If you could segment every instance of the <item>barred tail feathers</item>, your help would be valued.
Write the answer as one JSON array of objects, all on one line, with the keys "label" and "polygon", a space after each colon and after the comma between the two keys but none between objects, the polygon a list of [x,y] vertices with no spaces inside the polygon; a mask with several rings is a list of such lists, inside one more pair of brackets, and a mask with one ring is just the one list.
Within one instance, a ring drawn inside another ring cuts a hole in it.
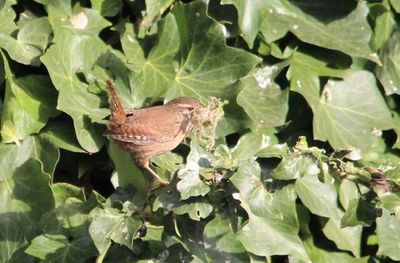
[{"label": "barred tail feathers", "polygon": [[117,95],[112,81],[107,79],[106,84],[106,85],[109,95],[111,99],[111,114],[110,121],[113,123],[124,123],[126,120],[126,113]]}]

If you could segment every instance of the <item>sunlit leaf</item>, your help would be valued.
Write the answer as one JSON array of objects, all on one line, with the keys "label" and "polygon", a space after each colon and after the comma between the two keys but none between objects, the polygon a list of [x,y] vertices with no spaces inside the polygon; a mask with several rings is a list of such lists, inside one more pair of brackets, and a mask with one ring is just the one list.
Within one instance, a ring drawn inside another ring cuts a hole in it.
[{"label": "sunlit leaf", "polygon": [[400,221],[398,217],[394,215],[391,215],[389,211],[383,208],[383,213],[382,217],[377,219],[377,233],[379,242],[378,243],[379,245],[378,254],[385,255],[396,261],[400,260],[400,245],[398,241],[400,238]]},{"label": "sunlit leaf", "polygon": [[55,109],[56,101],[56,93],[48,77],[37,75],[30,75],[15,79],[11,71],[7,59],[3,54],[3,59],[5,67],[7,82],[5,102],[1,120],[1,133],[3,142],[17,142],[24,139],[31,134],[39,132],[47,122],[49,118],[56,116],[59,112]]},{"label": "sunlit leaf", "polygon": [[[351,71],[345,74],[343,71],[335,70],[326,67],[323,62],[310,57],[295,53],[290,69],[291,85],[291,89],[303,95],[307,101],[314,113],[313,126],[314,138],[323,141],[328,140],[331,145],[336,149],[343,149],[354,148],[363,151],[367,150],[371,145],[375,137],[373,133],[374,129],[386,130],[393,127],[393,122],[389,111],[377,87],[374,76],[369,71]],[[320,94],[320,82],[317,76],[322,76],[343,77],[343,80],[328,80]],[[304,60],[297,60],[304,57]]]},{"label": "sunlit leaf", "polygon": [[[12,175],[5,179],[0,181],[0,193],[2,201],[0,205],[1,214],[0,215],[0,235],[2,238],[0,242],[1,258],[4,262],[10,261],[14,253],[17,254],[20,249],[24,250],[27,244],[26,236],[31,235],[38,230],[38,222],[42,214],[50,210],[54,207],[54,201],[51,190],[49,186],[49,177],[42,172],[40,162],[31,158],[18,166],[13,166]],[[22,257],[24,261],[31,259],[26,255]]]},{"label": "sunlit leaf", "polygon": [[273,193],[266,191],[260,178],[260,167],[255,163],[249,163],[241,166],[238,171],[230,180],[240,192],[233,195],[241,202],[241,205],[246,211],[249,216],[249,222],[241,228],[238,234],[238,238],[246,249],[251,253],[262,256],[280,255],[289,253],[296,257],[305,260],[309,260],[306,254],[302,243],[300,239],[297,235],[298,230],[297,217],[295,209],[295,195],[292,186],[285,187]]},{"label": "sunlit leaf", "polygon": [[315,175],[307,175],[300,179],[296,180],[295,186],[295,190],[302,202],[312,213],[329,218],[337,215],[337,194],[335,188],[333,184],[325,183],[320,182],[317,176]]},{"label": "sunlit leaf", "polygon": [[104,209],[97,207],[89,214],[92,219],[89,229],[90,234],[99,252],[102,253],[109,247],[112,241],[125,246],[132,249],[133,240],[136,236],[137,232],[141,226],[141,222],[140,221],[117,210],[110,207]]},{"label": "sunlit leaf", "polygon": [[333,241],[339,249],[348,250],[352,252],[355,257],[359,257],[360,255],[361,244],[362,226],[353,226],[341,227],[341,217],[343,216],[343,212],[339,209],[337,209],[337,215],[329,218],[323,227],[322,230],[326,237]]},{"label": "sunlit leaf", "polygon": [[177,189],[181,194],[182,201],[191,197],[198,196],[203,196],[208,193],[210,189],[200,178],[200,167],[210,167],[210,162],[208,156],[205,152],[200,146],[196,140],[191,141],[191,151],[188,156],[185,167],[178,172],[178,176],[181,180],[177,184]]},{"label": "sunlit leaf", "polygon": [[106,49],[105,45],[97,36],[98,32],[109,24],[96,12],[86,8],[81,14],[88,19],[86,27],[81,28],[77,28],[68,20],[63,19],[57,20],[57,24],[53,24],[54,35],[53,44],[41,59],[48,69],[51,78],[59,94],[57,105],[58,109],[67,113],[73,118],[77,138],[82,147],[89,152],[95,152],[99,150],[104,141],[101,135],[103,128],[98,123],[109,114],[108,110],[99,108],[101,103],[100,97],[88,91],[88,85],[78,78],[77,74],[91,69],[96,61]]},{"label": "sunlit leaf", "polygon": [[400,79],[399,74],[400,70],[399,61],[400,47],[399,43],[400,35],[400,31],[396,31],[385,44],[380,53],[380,57],[382,61],[382,66],[376,66],[377,75],[384,88],[387,95],[394,94],[400,94]]}]

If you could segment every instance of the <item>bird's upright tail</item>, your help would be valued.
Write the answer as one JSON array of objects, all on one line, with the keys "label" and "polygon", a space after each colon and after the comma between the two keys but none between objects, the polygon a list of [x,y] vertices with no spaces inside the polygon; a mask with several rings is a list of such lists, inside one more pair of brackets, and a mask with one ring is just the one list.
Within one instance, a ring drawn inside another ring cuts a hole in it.
[{"label": "bird's upright tail", "polygon": [[126,113],[117,95],[113,84],[111,80],[107,80],[106,83],[107,88],[109,95],[111,99],[111,109],[110,124],[121,124],[126,122]]}]

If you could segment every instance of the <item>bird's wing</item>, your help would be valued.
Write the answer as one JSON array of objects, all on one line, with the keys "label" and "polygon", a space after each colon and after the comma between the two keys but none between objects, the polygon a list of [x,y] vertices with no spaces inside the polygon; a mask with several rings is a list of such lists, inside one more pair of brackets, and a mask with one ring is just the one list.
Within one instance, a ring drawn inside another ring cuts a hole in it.
[{"label": "bird's wing", "polygon": [[186,130],[189,123],[188,119],[181,118],[181,116],[174,114],[167,107],[157,106],[155,107],[135,110],[130,112],[132,116],[128,116],[126,123],[122,125],[117,129],[107,131],[105,135],[119,141],[127,142],[139,145],[147,145],[169,141],[182,133],[186,133]]}]

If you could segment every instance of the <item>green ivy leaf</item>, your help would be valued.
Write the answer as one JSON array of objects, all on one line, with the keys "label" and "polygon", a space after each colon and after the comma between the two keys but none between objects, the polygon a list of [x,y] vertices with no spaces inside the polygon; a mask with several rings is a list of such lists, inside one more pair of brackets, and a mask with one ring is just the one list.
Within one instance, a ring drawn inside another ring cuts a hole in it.
[{"label": "green ivy leaf", "polygon": [[392,6],[396,11],[398,14],[400,11],[400,1],[398,0],[390,0],[390,2]]},{"label": "green ivy leaf", "polygon": [[[297,180],[295,184],[295,190],[303,204],[314,214],[329,218],[337,215],[337,193],[333,184],[323,183],[319,181],[318,177],[314,174],[315,175],[307,175]],[[318,191],[314,190],[318,188]]]},{"label": "green ivy leaf", "polygon": [[18,148],[13,144],[0,144],[0,156],[2,156],[1,160],[0,161],[0,181],[2,181],[6,179],[11,176],[14,170],[15,166],[15,164],[18,152]]},{"label": "green ivy leaf", "polygon": [[239,241],[231,226],[231,218],[230,218],[219,213],[217,213],[214,219],[208,222],[204,229],[204,240],[207,256],[214,262],[244,262],[248,261],[248,257],[245,249],[240,241]]},{"label": "green ivy leaf", "polygon": [[[286,28],[288,29],[301,40],[305,42],[330,49],[338,50],[353,56],[363,57],[379,63],[379,58],[371,49],[369,45],[372,31],[367,21],[368,9],[366,3],[358,3],[357,7],[345,0],[340,1],[336,1],[334,6],[331,0],[325,0],[321,1],[316,5],[304,0],[294,1],[281,1],[283,0],[265,1],[243,1],[231,0],[224,3],[233,3],[237,7],[239,15],[239,24],[247,42],[251,48],[254,39],[262,24],[263,20],[267,17],[269,22],[273,22],[278,21],[283,24],[280,28],[274,29],[276,33],[283,37]],[[268,25],[264,24],[263,29]],[[353,26],[348,27],[349,23]],[[343,31],[344,26],[347,30]]]},{"label": "green ivy leaf", "polygon": [[179,204],[179,205],[172,209],[173,212],[178,215],[182,215],[187,213],[192,220],[199,221],[202,219],[206,218],[210,215],[213,210],[213,206],[206,200],[202,200],[201,199],[197,200],[192,200],[188,202],[182,203]]},{"label": "green ivy leaf", "polygon": [[158,39],[145,59],[141,46],[139,44],[135,34],[131,25],[127,24],[127,28],[121,40],[124,52],[128,59],[128,64],[126,65],[139,74],[135,76],[136,82],[140,83],[135,90],[136,95],[140,101],[150,100],[149,102],[158,100],[162,97],[170,86],[176,74],[173,61],[179,49],[179,33],[176,22],[172,15],[168,15],[160,22],[160,26],[158,32]]},{"label": "green ivy leaf", "polygon": [[386,192],[382,193],[378,193],[379,199],[382,204],[382,205],[384,208],[392,213],[395,213],[396,215],[400,215],[400,194],[397,192]]},{"label": "green ivy leaf", "polygon": [[13,9],[12,10],[12,6],[16,4],[16,0],[5,0],[0,6],[0,20],[2,21],[2,25],[0,28],[0,33],[2,36],[6,35],[10,35],[15,31],[18,29],[18,28],[14,22],[16,15]]},{"label": "green ivy leaf", "polygon": [[108,150],[109,155],[115,166],[115,168],[118,174],[118,183],[115,187],[119,186],[122,187],[134,187],[138,191],[144,194],[147,190],[148,184],[146,176],[149,177],[151,176],[145,174],[136,166],[131,154],[123,150],[117,145],[113,142],[110,143]]},{"label": "green ivy leaf", "polygon": [[84,262],[93,255],[86,249],[87,245],[87,240],[83,239],[73,239],[72,242],[64,235],[44,234],[33,239],[31,245],[24,251],[27,253],[40,259],[52,262],[57,262],[66,263],[74,261],[75,262]]},{"label": "green ivy leaf", "polygon": [[69,198],[71,197],[80,200],[84,200],[85,198],[83,189],[73,185],[66,183],[55,183],[51,185],[54,194],[55,204],[56,208],[66,203]]},{"label": "green ivy leaf", "polygon": [[290,254],[297,258],[307,261],[309,260],[302,243],[297,234],[298,230],[297,217],[295,207],[295,194],[291,186],[285,187],[273,193],[266,191],[261,180],[260,175],[261,171],[259,166],[255,163],[250,162],[246,164],[243,164],[231,178],[232,183],[240,191],[233,196],[240,201],[242,206],[246,211],[249,217],[248,223],[241,228],[238,233],[238,240],[240,240],[247,251],[257,255],[264,256]]},{"label": "green ivy leaf", "polygon": [[233,4],[237,9],[239,22],[238,23],[246,41],[251,49],[255,39],[258,33],[260,27],[263,21],[266,17],[268,13],[268,8],[270,5],[267,1],[257,0],[258,1],[246,0],[241,1],[239,0],[222,0],[221,3],[224,4]]},{"label": "green ivy leaf", "polygon": [[157,20],[161,19],[161,17],[166,10],[176,1],[174,0],[146,0],[146,14],[144,18],[141,22],[140,26],[145,28],[147,27],[151,27]]},{"label": "green ivy leaf", "polygon": [[58,162],[60,157],[60,153],[58,149],[50,142],[44,138],[39,135],[37,136],[32,136],[23,141],[19,148],[18,155],[19,153],[19,157],[17,160],[17,165],[24,162],[30,158],[32,158],[40,162],[42,172],[47,174],[49,176],[53,176]]},{"label": "green ivy leaf", "polygon": [[400,71],[399,62],[400,46],[399,42],[400,36],[400,32],[398,29],[390,38],[385,44],[380,53],[380,57],[382,61],[382,65],[376,67],[376,72],[378,77],[384,88],[387,95],[396,94],[400,94],[400,79],[399,75]]},{"label": "green ivy leaf", "polygon": [[[0,182],[0,192],[2,201],[0,205],[1,214],[0,215],[0,235],[2,238],[0,241],[0,249],[2,252],[0,258],[2,261],[7,262],[12,258],[14,254],[19,254],[18,250],[24,250],[28,243],[26,237],[34,234],[38,229],[38,222],[42,214],[50,210],[54,207],[54,199],[49,184],[49,177],[42,172],[40,162],[31,158],[19,164],[14,160],[15,165],[12,170],[12,174]],[[29,256],[25,255],[19,258],[29,262],[30,260]]]},{"label": "green ivy leaf", "polygon": [[55,109],[56,101],[56,93],[52,88],[51,82],[46,76],[34,75],[29,75],[15,79],[9,65],[7,58],[2,54],[7,79],[6,86],[6,92],[2,114],[1,123],[1,133],[3,142],[14,142],[19,143],[19,140],[23,140],[31,134],[39,132],[47,122],[49,118],[56,116],[59,112]]},{"label": "green ivy leaf", "polygon": [[207,194],[210,190],[209,186],[206,185],[200,178],[200,170],[203,166],[204,168],[210,167],[211,163],[208,155],[200,146],[196,140],[191,140],[191,150],[187,158],[185,167],[178,171],[178,176],[181,180],[177,184],[176,186],[181,195],[181,199],[185,200],[191,197],[199,196],[203,196]]},{"label": "green ivy leaf", "polygon": [[237,103],[243,108],[253,121],[257,128],[269,128],[283,125],[285,122],[288,109],[288,97],[289,91],[288,89],[282,90],[273,80],[273,76],[279,69],[279,65],[273,65],[271,66],[265,66],[256,70],[253,76],[249,76],[241,79],[239,84],[242,88],[237,97]]},{"label": "green ivy leaf", "polygon": [[75,135],[73,127],[72,122],[68,122],[64,120],[65,121],[52,121],[48,122],[46,126],[42,131],[40,136],[46,139],[50,142],[55,146],[62,149],[73,152],[85,153],[86,151],[80,147]]},{"label": "green ivy leaf", "polygon": [[276,179],[281,180],[287,180],[298,179],[307,176],[311,177],[311,176],[315,177],[321,173],[320,169],[318,166],[318,162],[315,157],[311,156],[307,154],[303,154],[296,152],[292,153],[287,155],[288,156],[283,156],[281,161],[277,167],[272,171],[271,176]]},{"label": "green ivy leaf", "polygon": [[359,190],[357,184],[349,180],[343,180],[340,184],[338,191],[340,204],[341,204],[344,209],[347,210],[349,206],[351,200],[360,198],[359,197]]},{"label": "green ivy leaf", "polygon": [[133,217],[116,209],[109,207],[104,208],[97,207],[91,211],[89,215],[91,219],[91,223],[89,227],[89,231],[95,245],[97,249],[101,254],[106,252],[112,241],[125,246],[129,248],[133,248],[133,240],[137,237],[137,233],[142,225],[141,221],[136,219]]},{"label": "green ivy leaf", "polygon": [[192,220],[198,221],[209,216],[213,210],[213,207],[206,198],[198,197],[193,197],[187,200],[183,200],[182,201],[178,191],[173,192],[164,189],[159,192],[157,197],[153,204],[153,211],[157,211],[160,207],[167,211],[173,211],[174,213],[179,215],[188,214]]},{"label": "green ivy leaf", "polygon": [[376,50],[381,49],[381,48],[388,40],[393,32],[396,28],[396,23],[394,19],[394,17],[390,9],[390,6],[388,2],[382,2],[384,3],[378,5],[377,8],[379,7],[383,9],[382,13],[381,13],[375,18],[375,22],[374,33],[371,43],[372,47]]},{"label": "green ivy leaf", "polygon": [[[309,43],[327,48],[341,51],[352,56],[357,56],[366,58],[379,63],[378,55],[372,51],[369,45],[372,32],[367,20],[368,8],[365,3],[359,3],[353,10],[353,4],[345,0],[339,1],[335,1],[335,11],[332,11],[331,0],[326,0],[319,2],[319,5],[313,5],[306,1],[302,0],[293,3],[279,0],[280,4],[274,7],[274,12],[275,16],[283,15],[283,20],[287,22],[290,26],[290,31],[303,41]],[[343,31],[344,26],[348,29]],[[347,27],[350,23],[352,27]],[[284,8],[283,12],[280,8]]]},{"label": "green ivy leaf", "polygon": [[[389,111],[376,85],[374,76],[369,71],[350,71],[345,74],[341,71],[327,68],[323,62],[295,52],[289,74],[291,81],[291,89],[303,95],[307,101],[314,113],[313,126],[314,139],[327,141],[336,149],[344,149],[355,148],[365,152],[370,147],[375,137],[373,133],[374,129],[386,130],[393,127],[393,122]],[[339,77],[343,76],[343,80],[329,80],[324,87],[320,96],[320,84],[318,76],[332,76]],[[297,60],[303,58],[306,60]]]},{"label": "green ivy leaf", "polygon": [[342,228],[341,223],[341,219],[344,213],[338,208],[335,216],[330,217],[324,225],[322,230],[326,237],[333,241],[339,249],[348,250],[352,252],[355,257],[359,257],[360,255],[361,244],[362,226],[355,226],[351,227],[349,226]]},{"label": "green ivy leaf", "polygon": [[369,226],[375,221],[377,217],[381,217],[382,213],[381,209],[376,208],[374,205],[362,199],[354,199],[350,201],[349,206],[346,211],[342,218],[341,223],[341,227],[354,226],[360,225],[365,226]]},{"label": "green ivy leaf", "polygon": [[391,215],[389,211],[383,208],[383,213],[382,217],[381,217],[376,220],[377,226],[378,244],[379,246],[377,254],[380,255],[385,255],[389,257],[393,260],[398,261],[400,260],[400,245],[398,241],[400,240],[400,222],[399,218],[395,215]]},{"label": "green ivy leaf", "polygon": [[[226,46],[224,36],[220,26],[207,16],[205,5],[197,0],[188,5],[179,4],[174,6],[172,13],[177,25],[179,31],[180,45],[180,57],[179,66],[172,82],[166,94],[167,99],[185,95],[197,97],[205,101],[209,95],[210,96],[225,98],[230,84],[231,84],[247,74],[261,59],[242,50]],[[188,20],[194,17],[198,17],[189,23]]]},{"label": "green ivy leaf", "polygon": [[232,159],[240,162],[249,160],[253,159],[256,154],[271,147],[271,146],[277,142],[277,139],[273,133],[273,130],[261,129],[255,129],[241,136],[238,142],[235,147],[231,151]]},{"label": "green ivy leaf", "polygon": [[[69,262],[72,258],[77,257],[83,262],[87,259],[95,255],[96,250],[88,232],[89,221],[88,214],[98,203],[96,194],[92,194],[87,200],[83,201],[85,198],[77,194],[75,189],[67,188],[59,185],[52,189],[58,198],[64,193],[62,204],[59,199],[56,208],[44,214],[41,218],[40,225],[44,233],[36,237],[26,251],[27,253],[42,259],[45,258],[51,261]],[[42,246],[45,244],[49,245],[44,248]],[[71,195],[71,190],[75,192]]]},{"label": "green ivy leaf", "polygon": [[[67,113],[73,118],[77,138],[81,146],[88,152],[97,152],[104,142],[101,135],[103,128],[98,123],[109,114],[109,109],[100,109],[101,100],[100,97],[88,91],[88,85],[80,80],[76,74],[90,70],[99,58],[106,50],[106,46],[97,36],[98,32],[110,24],[95,11],[89,9],[85,9],[68,19],[65,18],[51,21],[53,26],[54,34],[53,44],[41,59],[48,70],[53,83],[59,92],[57,107],[58,109]],[[53,11],[56,17],[57,12]]]},{"label": "green ivy leaf", "polygon": [[112,17],[116,15],[120,12],[123,5],[122,1],[120,0],[91,0],[92,8],[96,10],[101,13],[102,16],[108,17]]}]

